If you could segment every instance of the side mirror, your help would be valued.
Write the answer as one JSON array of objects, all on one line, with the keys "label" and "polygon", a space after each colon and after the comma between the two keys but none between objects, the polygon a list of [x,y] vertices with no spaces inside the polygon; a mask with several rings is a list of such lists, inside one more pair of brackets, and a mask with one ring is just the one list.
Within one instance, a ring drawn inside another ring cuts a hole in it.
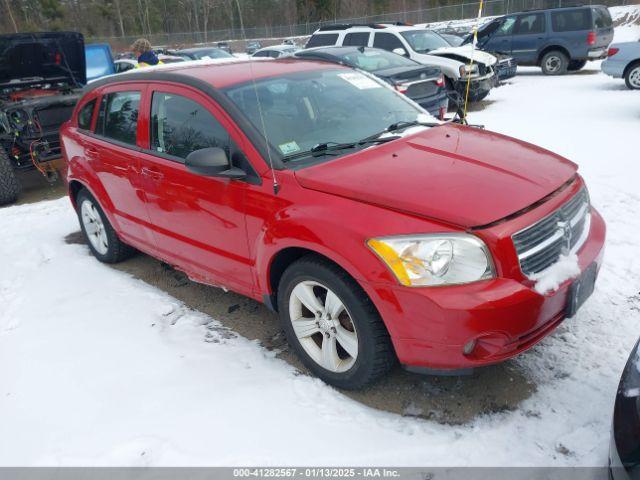
[{"label": "side mirror", "polygon": [[189,154],[185,161],[185,165],[188,170],[192,172],[203,176],[220,177],[235,179],[240,179],[246,177],[246,172],[238,168],[232,167],[225,151],[218,147],[211,147],[197,150]]},{"label": "side mirror", "polygon": [[405,49],[403,48],[396,48],[391,51],[394,53],[403,56],[407,56],[407,53]]}]

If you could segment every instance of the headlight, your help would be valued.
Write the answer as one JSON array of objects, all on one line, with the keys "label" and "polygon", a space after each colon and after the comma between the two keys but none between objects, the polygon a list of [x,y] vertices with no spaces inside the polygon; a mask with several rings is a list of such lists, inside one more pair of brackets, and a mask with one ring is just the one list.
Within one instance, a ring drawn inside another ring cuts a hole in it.
[{"label": "headlight", "polygon": [[477,64],[473,64],[472,66],[466,65],[464,65],[460,66],[459,70],[460,74],[462,77],[471,76],[479,74],[479,69]]},{"label": "headlight", "polygon": [[368,239],[367,244],[383,261],[391,270],[402,285],[409,286],[425,286],[462,284],[495,277],[491,257],[485,244],[477,237],[467,234],[433,234],[429,235],[403,236]]}]

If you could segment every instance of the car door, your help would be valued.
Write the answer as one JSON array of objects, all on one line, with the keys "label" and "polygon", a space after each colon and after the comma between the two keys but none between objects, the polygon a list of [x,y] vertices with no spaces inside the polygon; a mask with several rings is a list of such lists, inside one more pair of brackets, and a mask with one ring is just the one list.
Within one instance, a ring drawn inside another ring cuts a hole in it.
[{"label": "car door", "polygon": [[246,161],[241,148],[244,137],[236,130],[231,121],[209,98],[192,88],[166,84],[153,84],[144,110],[147,117],[145,148],[140,157],[147,207],[160,257],[187,273],[193,279],[205,283],[223,286],[248,295],[253,286],[246,233],[244,207],[245,192],[250,182],[203,176],[189,171],[185,165],[185,159],[192,152],[203,148],[221,147],[234,162]]},{"label": "car door", "polygon": [[539,46],[545,42],[546,22],[546,18],[544,13],[538,12],[530,12],[517,15],[514,27],[511,43],[511,54],[519,63],[526,64],[535,64],[537,61]]},{"label": "car door", "polygon": [[149,219],[144,199],[140,192],[140,172],[138,130],[139,112],[143,93],[146,87],[142,84],[128,83],[124,85],[107,86],[101,93],[95,126],[91,141],[86,143],[84,149],[85,158],[103,187],[111,204],[109,209],[118,225],[120,232],[130,241],[150,248],[154,246],[153,236],[148,228]]},{"label": "car door", "polygon": [[485,39],[480,37],[478,40],[479,47],[483,50],[490,52],[502,53],[511,55],[512,49],[512,37],[516,19],[515,15],[504,18],[498,28]]}]

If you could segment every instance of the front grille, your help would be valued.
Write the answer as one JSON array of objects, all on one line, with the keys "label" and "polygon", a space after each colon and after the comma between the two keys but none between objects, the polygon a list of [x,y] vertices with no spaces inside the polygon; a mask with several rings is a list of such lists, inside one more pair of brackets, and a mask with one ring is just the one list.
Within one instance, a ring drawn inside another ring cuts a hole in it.
[{"label": "front grille", "polygon": [[556,263],[561,255],[577,251],[583,244],[589,231],[590,221],[590,203],[587,191],[584,187],[573,197],[553,213],[527,228],[516,233],[512,237],[522,271],[525,275],[530,276],[538,274]]},{"label": "front grille", "polygon": [[407,90],[406,95],[410,98],[421,98],[434,95],[439,89],[434,80],[430,80],[412,84]]}]

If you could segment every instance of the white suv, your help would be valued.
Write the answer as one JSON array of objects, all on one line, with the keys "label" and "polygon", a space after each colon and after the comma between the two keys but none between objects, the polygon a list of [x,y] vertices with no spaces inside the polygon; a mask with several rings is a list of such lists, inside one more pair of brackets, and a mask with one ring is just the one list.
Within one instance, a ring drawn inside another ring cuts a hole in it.
[{"label": "white suv", "polygon": [[[379,48],[405,56],[425,65],[439,66],[447,79],[448,88],[461,94],[465,93],[467,80],[471,76],[470,101],[481,101],[498,82],[493,68],[497,61],[496,57],[488,53],[477,50],[473,51],[470,45],[453,47],[438,34],[426,28],[397,23],[391,24],[343,24],[324,26],[317,30],[308,41],[305,48],[325,46],[359,46]],[[470,69],[468,64],[473,55],[474,64]]]}]

